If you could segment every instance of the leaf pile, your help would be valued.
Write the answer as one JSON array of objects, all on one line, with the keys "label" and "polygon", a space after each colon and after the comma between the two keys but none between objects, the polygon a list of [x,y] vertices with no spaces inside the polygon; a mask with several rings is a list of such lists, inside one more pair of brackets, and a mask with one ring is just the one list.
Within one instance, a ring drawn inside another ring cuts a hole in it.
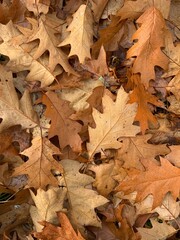
[{"label": "leaf pile", "polygon": [[180,204],[180,131],[180,102],[180,23],[179,19],[180,3],[175,0],[119,0],[91,0],[39,1],[5,0],[0,2],[0,178],[0,238],[6,240],[14,239],[71,240],[115,239],[148,240],[178,238]]}]

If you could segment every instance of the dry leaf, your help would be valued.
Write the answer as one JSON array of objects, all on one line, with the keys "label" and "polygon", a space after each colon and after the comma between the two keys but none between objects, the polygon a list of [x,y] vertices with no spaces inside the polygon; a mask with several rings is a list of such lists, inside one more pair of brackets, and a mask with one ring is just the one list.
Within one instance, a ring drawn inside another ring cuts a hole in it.
[{"label": "dry leaf", "polygon": [[160,159],[161,165],[159,166],[152,161],[148,159],[144,159],[143,162],[142,162],[146,169],[146,171],[141,171],[137,172],[137,171],[130,175],[130,179],[122,182],[120,184],[116,189],[118,191],[122,191],[126,194],[133,193],[131,192],[137,191],[136,201],[138,202],[143,200],[144,198],[150,194],[152,194],[154,198],[153,207],[153,209],[160,205],[162,202],[163,198],[167,192],[171,192],[174,199],[175,199],[179,196],[180,176],[180,169],[176,167],[169,163],[169,161],[163,158]]},{"label": "dry leaf", "polygon": [[180,167],[180,149],[179,145],[175,145],[173,146],[169,146],[169,147],[171,151],[165,158],[168,160],[177,167]]},{"label": "dry leaf", "polygon": [[148,89],[149,84],[149,80],[155,79],[155,74],[154,67],[159,66],[166,70],[168,65],[168,57],[162,52],[161,48],[165,46],[164,40],[165,36],[165,23],[163,18],[160,12],[156,8],[152,7],[145,11],[143,15],[138,18],[137,23],[140,24],[140,28],[137,30],[133,36],[133,40],[139,40],[127,51],[127,58],[136,57],[133,66],[133,70],[132,68],[133,73],[141,73],[141,80],[144,86]]},{"label": "dry leaf", "polygon": [[118,140],[122,143],[122,147],[118,150],[118,154],[117,158],[123,161],[124,161],[124,163],[123,167],[128,168],[136,168],[141,170],[145,169],[144,168],[140,160],[146,158],[152,158],[161,155],[161,156],[169,153],[170,151],[168,147],[164,144],[155,145],[153,144],[149,144],[148,141],[152,136],[151,134],[147,134],[149,135],[138,136],[130,138],[121,138]]},{"label": "dry leaf", "polygon": [[20,166],[15,168],[13,175],[14,176],[25,174],[27,174],[29,178],[28,181],[28,185],[29,187],[40,188],[44,188],[49,184],[55,186],[59,185],[57,180],[53,175],[52,170],[58,170],[61,172],[63,171],[61,166],[53,157],[53,155],[57,154],[61,154],[60,153],[59,149],[52,144],[48,139],[39,137],[37,137],[32,140],[32,146],[21,153],[21,154],[25,155],[29,157],[29,158],[30,159]]},{"label": "dry leaf", "polygon": [[70,146],[72,147],[73,151],[78,152],[82,151],[81,150],[81,139],[78,133],[79,133],[81,129],[81,125],[77,122],[70,119],[70,117],[74,112],[74,110],[69,106],[69,102],[63,100],[59,97],[53,92],[52,91],[48,91],[42,98],[42,103],[44,103],[47,107],[46,111],[45,112],[45,116],[51,119],[51,124],[48,135],[50,139],[51,138],[57,135],[59,139],[59,144],[62,149],[69,145]]},{"label": "dry leaf", "polygon": [[69,217],[71,221],[71,223],[78,227],[87,226],[89,225],[99,227],[101,226],[101,222],[97,216],[94,210],[96,208],[108,202],[108,200],[102,196],[97,194],[97,192],[91,189],[86,187],[91,184],[94,180],[93,178],[85,174],[81,174],[79,171],[80,167],[81,169],[81,164],[79,162],[67,159],[68,160],[62,160],[61,163],[64,169],[64,173],[62,177],[58,177],[59,185],[65,187],[67,190],[67,197],[70,204]]},{"label": "dry leaf", "polygon": [[[8,128],[8,127],[21,124],[22,128],[32,128],[36,126],[37,124],[37,119],[35,114],[33,110],[32,111],[32,106],[30,102],[32,100],[28,99],[28,96],[23,98],[19,101],[15,88],[13,84],[12,74],[11,72],[7,72],[3,67],[4,66],[0,66],[0,118],[2,118],[2,122],[0,124],[0,131],[1,131]],[[24,110],[23,105],[26,104],[26,111]]]},{"label": "dry leaf", "polygon": [[88,151],[89,155],[89,159],[93,160],[92,159],[95,153],[100,152],[103,150],[111,148],[117,149],[121,147],[121,143],[117,139],[121,137],[135,136],[139,131],[139,127],[133,125],[134,118],[136,113],[136,104],[127,104],[128,100],[128,95],[122,87],[118,92],[116,102],[113,101],[109,96],[105,95],[102,100],[104,110],[102,114],[95,109],[93,109],[93,117],[96,123],[96,128],[94,129],[89,127],[89,132],[90,140],[87,146]]},{"label": "dry leaf", "polygon": [[50,2],[50,0],[27,0],[29,1],[24,1],[25,4],[27,9],[30,11],[31,11],[37,16],[39,16],[41,13],[46,14],[48,13]]},{"label": "dry leaf", "polygon": [[30,206],[30,214],[33,222],[36,229],[36,231],[41,231],[43,227],[40,223],[40,222],[45,221],[56,224],[58,223],[56,212],[61,211],[65,211],[63,205],[66,194],[66,190],[61,188],[54,188],[52,187],[45,191],[40,188],[37,190],[37,194],[35,195],[30,189],[31,196],[34,202],[35,206]]},{"label": "dry leaf", "polygon": [[67,29],[67,31],[71,32],[67,38],[62,42],[58,45],[60,46],[64,46],[68,44],[72,45],[71,46],[71,50],[69,54],[69,56],[76,55],[78,56],[80,63],[83,63],[86,57],[91,58],[90,52],[90,48],[93,42],[93,20],[91,10],[87,6],[82,4],[73,16],[73,20]]},{"label": "dry leaf", "polygon": [[45,240],[49,239],[54,240],[85,240],[81,235],[79,231],[78,232],[78,233],[75,232],[69,220],[66,215],[62,212],[58,212],[57,214],[59,222],[61,226],[60,227],[56,226],[53,225],[48,222],[41,222],[41,223],[44,227],[42,232],[40,233],[34,233],[34,236],[38,238],[39,239]]}]

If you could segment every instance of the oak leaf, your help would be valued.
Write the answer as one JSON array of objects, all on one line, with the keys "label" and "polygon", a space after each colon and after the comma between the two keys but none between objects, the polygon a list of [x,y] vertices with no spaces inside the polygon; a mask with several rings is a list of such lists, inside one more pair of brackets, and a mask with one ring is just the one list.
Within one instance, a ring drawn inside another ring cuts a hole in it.
[{"label": "oak leaf", "polygon": [[19,27],[19,30],[23,32],[24,34],[28,36],[27,41],[27,43],[33,41],[37,39],[39,39],[40,42],[37,49],[36,50],[33,54],[33,59],[37,59],[41,56],[47,51],[49,51],[49,59],[48,68],[50,72],[53,72],[58,63],[64,70],[69,73],[76,74],[76,73],[70,65],[68,61],[68,59],[66,55],[61,49],[57,47],[59,42],[59,39],[54,35],[60,33],[58,28],[60,23],[56,19],[48,17],[41,17],[38,21],[38,22],[34,19],[28,19],[32,26],[32,30],[26,33],[25,29]]},{"label": "oak leaf", "polygon": [[168,147],[164,144],[155,145],[153,144],[149,144],[148,141],[151,137],[152,135],[150,134],[146,134],[148,135],[139,136],[128,138],[121,138],[118,140],[122,142],[122,147],[118,150],[118,154],[117,158],[124,161],[124,163],[123,167],[128,168],[136,168],[142,170],[144,169],[143,165],[142,165],[140,160],[144,158],[155,158],[156,156],[168,154],[170,151]]},{"label": "oak leaf", "polygon": [[145,132],[149,127],[148,125],[151,124],[156,127],[158,126],[158,122],[156,118],[152,113],[149,108],[148,103],[152,104],[159,107],[163,107],[163,103],[159,101],[157,97],[153,95],[152,95],[144,88],[143,84],[139,83],[134,89],[132,93],[130,94],[129,98],[129,103],[134,103],[134,102],[138,103],[138,107],[136,116],[135,117],[135,121],[139,121],[142,133],[144,134]]},{"label": "oak leaf", "polygon": [[180,149],[179,145],[175,145],[173,146],[169,146],[169,147],[171,151],[165,158],[167,159],[173,164],[177,167],[180,167]]},{"label": "oak leaf", "polygon": [[60,164],[53,158],[53,155],[57,154],[61,154],[60,153],[59,149],[52,144],[51,143],[48,139],[39,137],[37,137],[32,140],[32,146],[25,150],[20,154],[22,154],[29,157],[29,158],[30,159],[20,166],[15,168],[13,175],[14,176],[25,174],[29,176],[28,182],[28,186],[30,187],[39,188],[44,188],[49,184],[55,186],[59,185],[57,180],[53,175],[52,170],[56,170],[56,169],[62,172],[62,168]]},{"label": "oak leaf", "polygon": [[57,72],[51,73],[47,68],[48,62],[48,58],[47,56],[43,56],[37,60],[36,61],[33,57],[33,53],[31,53],[32,48],[29,44],[25,44],[25,41],[22,34],[16,29],[11,21],[5,25],[1,24],[0,23],[1,38],[3,39],[3,43],[0,44],[0,50],[1,54],[8,56],[10,60],[7,64],[8,69],[13,71],[16,72],[20,71],[29,70],[30,71],[26,77],[27,82],[28,81],[40,81],[41,83],[41,87],[47,86],[51,84],[54,80],[56,76],[56,75],[61,73],[60,69],[57,70]]},{"label": "oak leaf", "polygon": [[136,113],[137,105],[135,104],[127,104],[129,96],[122,87],[118,92],[116,101],[114,102],[109,96],[105,95],[102,99],[103,106],[104,110],[102,114],[95,109],[93,109],[93,117],[95,121],[96,125],[95,129],[89,127],[89,134],[90,140],[88,144],[87,142],[87,147],[90,159],[92,159],[95,153],[100,152],[105,149],[112,148],[117,149],[121,147],[121,143],[117,139],[121,137],[135,136],[139,131],[139,127],[133,125],[134,118]]},{"label": "oak leaf", "polygon": [[166,222],[160,223],[156,220],[154,219],[150,219],[152,226],[152,228],[137,228],[137,229],[141,236],[142,237],[141,240],[150,240],[165,239],[169,238],[177,232],[177,230],[170,225],[169,226]]},{"label": "oak leaf", "polygon": [[63,149],[67,146],[69,145],[76,152],[80,152],[81,150],[81,139],[78,133],[79,133],[81,129],[81,125],[77,122],[73,120],[70,119],[70,117],[74,112],[74,110],[69,106],[69,102],[64,100],[57,96],[58,95],[53,92],[49,91],[42,97],[42,103],[46,105],[47,107],[46,111],[45,112],[45,116],[51,119],[51,125],[49,130],[48,137],[51,138],[57,135],[59,140],[60,147]]},{"label": "oak leaf", "polygon": [[[1,117],[2,121],[0,124],[0,132],[5,129],[12,126],[22,124],[20,125],[24,128],[32,128],[36,126],[37,124],[37,118],[35,113],[32,108],[31,100],[30,99],[27,90],[24,94],[25,97],[22,97],[20,101],[19,100],[13,83],[12,74],[11,72],[7,72],[3,66],[0,66],[0,119]],[[26,105],[26,109],[24,109],[24,105]]]},{"label": "oak leaf", "polygon": [[161,205],[162,201],[164,197],[167,192],[171,192],[174,199],[175,199],[179,196],[180,176],[180,169],[172,165],[167,159],[161,158],[160,159],[161,165],[159,166],[151,160],[149,159],[145,159],[141,160],[146,169],[146,171],[138,171],[134,172],[130,175],[130,179],[122,182],[120,184],[116,189],[118,191],[122,191],[126,194],[133,193],[131,192],[137,191],[136,201],[138,202],[143,200],[144,198],[150,194],[152,194],[154,198],[153,207],[153,209]]},{"label": "oak leaf", "polygon": [[155,7],[148,8],[138,19],[137,23],[141,25],[139,29],[135,33],[133,36],[133,40],[139,40],[127,51],[127,58],[136,57],[133,66],[133,70],[132,68],[133,73],[141,73],[141,81],[147,89],[149,85],[149,80],[155,79],[155,72],[154,67],[159,66],[165,70],[167,69],[168,65],[168,57],[162,52],[161,48],[165,46],[164,40],[165,36],[165,22],[160,12]]},{"label": "oak leaf", "polygon": [[69,54],[69,56],[76,55],[78,56],[80,63],[83,63],[86,57],[91,59],[90,48],[93,42],[93,20],[91,11],[89,7],[83,4],[82,4],[73,16],[73,19],[71,23],[67,29],[67,31],[71,31],[69,35],[64,41],[59,44],[59,46],[64,46],[68,44],[72,45],[71,46],[71,50]]},{"label": "oak leaf", "polygon": [[37,194],[35,195],[30,189],[31,196],[35,204],[35,206],[31,205],[30,208],[30,214],[33,222],[36,229],[36,231],[41,231],[43,227],[42,226],[39,222],[44,221],[48,221],[46,222],[57,224],[58,222],[56,212],[61,211],[65,211],[63,205],[66,194],[66,190],[61,188],[55,188],[51,187],[46,191],[40,188],[37,190]]},{"label": "oak leaf", "polygon": [[30,0],[28,1],[24,1],[25,4],[27,9],[31,12],[31,11],[37,16],[41,15],[40,14],[40,13],[47,14],[49,10],[50,0]]},{"label": "oak leaf", "polygon": [[67,190],[67,197],[70,204],[69,217],[71,221],[71,223],[80,228],[83,226],[87,226],[89,225],[99,227],[101,226],[101,223],[99,219],[96,214],[94,209],[108,202],[108,200],[102,196],[97,194],[97,192],[89,188],[85,187],[89,185],[95,180],[92,177],[85,174],[81,174],[79,171],[82,165],[79,162],[68,159],[60,161],[64,170],[64,174],[58,178],[60,188],[62,186],[66,188]]},{"label": "oak leaf", "polygon": [[164,4],[164,0],[153,1],[153,2],[150,0],[137,0],[135,1],[131,0],[127,0],[129,1],[125,1],[124,6],[121,8],[119,10],[116,14],[116,15],[121,17],[121,19],[126,19],[128,18],[133,19],[137,19],[142,13],[150,7],[153,6],[155,7],[160,11],[164,18],[168,18],[168,14],[169,15],[171,1],[169,0],[167,0]]},{"label": "oak leaf", "polygon": [[60,227],[58,226],[53,225],[50,223],[46,221],[40,223],[44,226],[42,233],[33,233],[35,234],[33,235],[39,239],[45,240],[49,239],[54,240],[85,240],[81,235],[79,231],[76,233],[73,228],[68,218],[65,213],[61,212],[58,212],[57,214],[59,222],[61,226]]},{"label": "oak leaf", "polygon": [[120,21],[120,17],[114,16],[113,16],[110,24],[104,29],[100,30],[99,36],[100,35],[99,39],[93,44],[92,49],[92,56],[96,58],[97,57],[102,46],[103,45],[105,49],[114,37],[119,31],[123,26],[124,22],[125,21]]}]

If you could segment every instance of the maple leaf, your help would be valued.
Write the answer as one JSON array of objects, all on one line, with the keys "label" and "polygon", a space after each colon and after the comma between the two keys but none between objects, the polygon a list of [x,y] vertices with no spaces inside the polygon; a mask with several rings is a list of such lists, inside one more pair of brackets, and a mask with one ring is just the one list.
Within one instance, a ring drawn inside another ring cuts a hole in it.
[{"label": "maple leaf", "polygon": [[66,55],[61,49],[57,47],[59,42],[58,38],[54,35],[59,33],[58,28],[60,23],[55,19],[51,17],[47,17],[45,18],[44,16],[37,20],[28,18],[28,20],[32,25],[32,30],[27,32],[26,33],[26,29],[19,27],[19,30],[25,34],[23,35],[28,36],[28,37],[26,42],[30,42],[39,39],[40,41],[39,45],[35,52],[33,54],[33,59],[37,59],[41,56],[47,51],[49,51],[49,61],[48,68],[52,73],[57,65],[57,64],[61,65],[66,72],[77,75],[76,73],[70,65],[68,61],[68,59]]},{"label": "maple leaf", "polygon": [[156,8],[152,7],[146,10],[143,15],[140,16],[137,21],[138,24],[141,24],[140,28],[137,30],[133,36],[133,40],[139,40],[127,51],[127,58],[136,57],[133,66],[133,70],[132,68],[133,73],[141,73],[141,81],[147,89],[149,85],[149,80],[155,79],[155,74],[154,67],[159,66],[165,70],[167,69],[168,63],[168,57],[160,49],[165,46],[164,41],[165,36],[164,32],[165,28],[165,22],[160,12]]},{"label": "maple leaf", "polygon": [[150,194],[152,194],[154,198],[153,207],[153,209],[160,205],[161,205],[162,201],[164,197],[167,192],[171,192],[174,199],[175,199],[179,196],[180,176],[180,169],[172,165],[167,159],[161,158],[160,157],[160,161],[161,165],[159,166],[151,160],[149,159],[145,159],[141,160],[146,169],[146,171],[142,171],[134,172],[134,174],[130,175],[130,179],[129,180],[125,180],[122,182],[120,184],[116,189],[118,191],[122,191],[126,194],[133,193],[131,192],[137,191],[136,201],[138,202],[143,200],[144,198]]},{"label": "maple leaf", "polygon": [[150,103],[154,105],[159,107],[163,107],[163,103],[157,100],[159,99],[156,96],[152,95],[144,88],[143,84],[139,83],[134,89],[132,93],[130,94],[129,99],[129,103],[133,103],[136,102],[138,103],[138,107],[136,116],[135,117],[135,121],[139,121],[142,133],[144,134],[146,130],[147,129],[149,128],[148,124],[150,123],[156,127],[158,124],[156,117],[152,114],[149,108],[148,103]]},{"label": "maple leaf", "polygon": [[64,200],[66,195],[66,191],[65,189],[55,188],[51,187],[46,191],[40,188],[37,190],[37,194],[35,195],[30,189],[31,196],[35,204],[35,206],[31,206],[30,209],[30,214],[34,224],[36,231],[41,231],[43,227],[42,226],[39,222],[41,221],[45,221],[56,224],[58,223],[57,218],[56,212],[61,211],[66,211],[63,207]]},{"label": "maple leaf", "polygon": [[103,114],[99,112],[95,109],[93,109],[93,117],[95,121],[96,125],[95,129],[89,127],[89,134],[90,140],[88,144],[87,142],[87,147],[89,155],[89,159],[92,159],[95,153],[100,152],[105,149],[112,148],[117,149],[121,147],[121,143],[117,139],[123,136],[126,137],[131,136],[135,136],[139,131],[139,127],[133,125],[134,118],[136,113],[137,105],[135,104],[127,104],[129,98],[127,94],[122,87],[118,92],[116,102],[114,102],[109,96],[105,95],[102,99],[103,107],[104,109]]},{"label": "maple leaf", "polygon": [[97,192],[93,190],[85,188],[86,186],[91,184],[94,180],[92,177],[85,174],[81,174],[79,171],[80,167],[81,169],[81,164],[79,162],[68,159],[66,160],[62,160],[61,163],[63,167],[64,171],[64,173],[61,177],[57,177],[59,182],[59,186],[62,186],[67,188],[67,197],[71,207],[69,211],[70,219],[71,219],[71,223],[75,224],[75,226],[79,227],[91,225],[92,226],[100,227],[101,223],[96,214],[94,210],[94,208],[96,208],[108,202],[108,200],[102,196],[97,194]]},{"label": "maple leaf", "polygon": [[153,144],[148,144],[148,140],[153,136],[150,134],[146,134],[148,135],[139,136],[128,138],[121,138],[118,140],[122,142],[122,146],[118,151],[118,159],[120,159],[124,161],[124,163],[123,167],[128,168],[135,168],[143,170],[144,169],[140,161],[141,159],[146,158],[155,157],[159,155],[164,155],[169,153],[170,151],[168,147],[164,144],[155,145]]},{"label": "maple leaf", "polygon": [[47,222],[41,222],[41,223],[44,227],[42,232],[40,233],[34,233],[33,235],[39,239],[45,240],[49,239],[54,240],[85,240],[81,235],[79,231],[76,233],[73,228],[68,218],[65,213],[61,212],[58,212],[57,214],[59,222],[61,226],[60,227],[52,225],[51,223]]},{"label": "maple leaf", "polygon": [[29,176],[28,182],[28,186],[30,187],[39,188],[44,188],[49,184],[56,186],[58,185],[57,179],[53,176],[52,170],[58,169],[61,173],[62,172],[62,168],[60,164],[54,159],[52,155],[56,154],[60,154],[60,153],[59,149],[52,144],[51,143],[48,139],[39,137],[37,137],[32,140],[32,146],[21,153],[22,154],[29,157],[29,160],[20,166],[15,168],[13,175],[14,176],[25,174]]},{"label": "maple leaf", "polygon": [[[0,118],[2,118],[2,122],[0,124],[0,131],[1,131],[11,126],[22,124],[20,125],[24,128],[32,128],[36,126],[37,124],[37,119],[36,115],[33,110],[30,98],[28,96],[28,92],[25,92],[25,97],[22,97],[20,101],[19,101],[15,88],[13,84],[12,74],[11,72],[7,72],[3,66],[0,66]],[[26,105],[26,109],[25,110],[24,105]]]},{"label": "maple leaf", "polygon": [[45,116],[50,118],[51,120],[51,124],[48,135],[50,139],[51,138],[57,135],[58,136],[60,145],[62,149],[69,145],[76,152],[80,152],[81,150],[81,139],[78,133],[79,133],[81,129],[81,125],[77,122],[70,119],[70,116],[74,113],[73,109],[69,107],[69,102],[66,101],[57,96],[54,92],[48,91],[42,98],[42,103],[44,103],[47,107],[47,108],[45,112]]},{"label": "maple leaf", "polygon": [[86,57],[91,59],[90,48],[93,42],[93,21],[92,14],[90,8],[83,4],[82,4],[73,16],[73,20],[67,29],[67,31],[71,32],[67,38],[62,42],[58,45],[60,46],[64,46],[68,44],[72,45],[71,46],[71,50],[69,54],[69,56],[76,55],[78,56],[80,63],[83,63]]}]

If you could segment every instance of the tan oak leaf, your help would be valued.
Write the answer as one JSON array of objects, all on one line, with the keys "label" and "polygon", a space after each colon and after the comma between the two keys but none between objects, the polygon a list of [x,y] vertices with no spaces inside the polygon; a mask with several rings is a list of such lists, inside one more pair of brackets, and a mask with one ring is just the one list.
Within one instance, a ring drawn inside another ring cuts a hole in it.
[{"label": "tan oak leaf", "polygon": [[110,97],[106,95],[102,98],[103,108],[104,110],[102,114],[95,109],[93,109],[93,117],[96,124],[96,128],[89,127],[89,137],[90,139],[88,144],[87,142],[87,147],[90,159],[92,159],[95,153],[100,152],[103,150],[112,148],[117,149],[121,147],[121,143],[118,140],[118,138],[123,137],[132,137],[136,135],[141,129],[137,126],[133,125],[134,118],[136,114],[137,108],[137,104],[127,104],[129,96],[122,87],[118,92],[116,101],[114,102]]}]

